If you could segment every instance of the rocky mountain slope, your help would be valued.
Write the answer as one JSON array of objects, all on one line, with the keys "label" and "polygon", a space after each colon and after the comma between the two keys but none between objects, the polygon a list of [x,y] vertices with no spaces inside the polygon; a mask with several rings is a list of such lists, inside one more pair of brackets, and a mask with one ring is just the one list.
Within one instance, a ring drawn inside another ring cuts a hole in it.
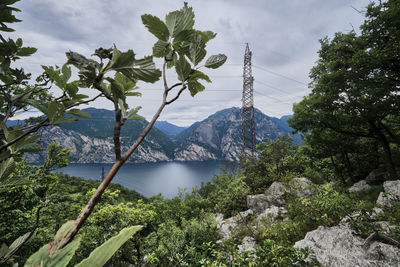
[{"label": "rocky mountain slope", "polygon": [[[175,151],[175,160],[183,161],[188,160],[198,160],[221,159],[232,161],[236,161],[240,159],[241,145],[241,109],[236,107],[219,111],[201,122],[196,123],[181,133],[177,138],[180,143]],[[257,109],[255,109],[255,116],[256,142],[260,142],[278,138],[282,135],[291,134],[292,129],[288,126],[286,121],[283,122],[276,118],[269,117]]]},{"label": "rocky mountain slope", "polygon": [[[66,147],[72,147],[70,161],[80,163],[114,163],[113,140],[112,141],[113,130],[113,124],[114,116],[112,111],[101,109],[90,108],[84,110],[91,115],[90,119],[79,118],[78,122],[72,123],[65,123],[58,127],[54,126],[41,129],[41,135],[40,142],[45,149],[51,141],[55,141]],[[154,128],[131,157],[128,162],[146,162],[169,161],[173,156],[173,152],[175,145],[164,133]],[[133,121],[126,122],[122,129],[121,134],[122,153],[126,152],[134,139],[136,139],[147,124],[145,121]],[[46,156],[46,151],[36,153],[28,153],[27,156],[28,161],[34,163],[43,162]]]},{"label": "rocky mountain slope", "polygon": [[[180,161],[224,160],[235,161],[239,160],[241,147],[241,109],[233,107],[219,111],[201,122],[197,122],[185,129],[166,122],[160,122],[151,131],[139,148],[128,161],[133,162]],[[58,142],[64,146],[72,147],[71,162],[86,163],[108,163],[113,162],[114,158],[112,138],[114,116],[112,111],[101,109],[89,108],[84,110],[91,115],[90,119],[80,118],[76,123],[66,123],[58,127],[48,127],[41,130],[42,137],[40,141],[44,148],[52,141]],[[278,138],[283,134],[290,134],[291,129],[286,122],[276,118],[271,118],[256,109],[255,114],[257,142]],[[126,151],[131,143],[135,140],[147,123],[146,121],[127,121],[122,128],[121,134],[122,152]],[[46,155],[45,151],[38,153],[32,153],[27,156],[29,162],[42,162]]]}]

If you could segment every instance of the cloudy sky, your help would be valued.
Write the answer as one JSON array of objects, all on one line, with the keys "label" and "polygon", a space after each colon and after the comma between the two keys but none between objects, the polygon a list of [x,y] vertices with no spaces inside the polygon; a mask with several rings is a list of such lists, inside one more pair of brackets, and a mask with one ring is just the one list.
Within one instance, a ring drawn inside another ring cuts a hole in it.
[{"label": "cloudy sky", "polygon": [[[325,36],[333,36],[337,31],[348,32],[354,28],[357,33],[364,18],[354,9],[363,10],[369,1],[359,0],[193,0],[187,3],[193,7],[196,17],[195,28],[202,30],[211,30],[217,33],[217,37],[208,44],[208,54],[225,53],[228,57],[226,64],[219,69],[208,73],[213,82],[207,85],[206,90],[192,98],[187,91],[177,102],[166,108],[160,119],[180,125],[187,125],[205,118],[221,109],[241,105],[244,46],[248,42],[253,53],[254,98],[256,107],[268,115],[278,117],[292,113],[292,105],[308,93],[309,71],[316,61],[319,48],[319,39]],[[23,11],[16,16],[24,21],[13,26],[16,30],[10,37],[22,37],[25,45],[36,47],[38,51],[34,56],[22,59],[20,64],[34,75],[41,73],[41,65],[62,65],[65,61],[65,51],[73,50],[89,57],[97,47],[110,47],[114,44],[121,50],[133,49],[138,56],[150,55],[153,44],[156,40],[141,23],[141,15],[147,13],[163,18],[169,12],[183,7],[183,1],[163,0],[140,1],[136,0],[23,0],[15,6]],[[143,97],[127,101],[133,107],[139,105],[143,107],[141,113],[149,120],[157,109],[162,97],[162,83],[149,84],[138,82]],[[112,109],[112,105],[104,99],[90,106]],[[85,94],[94,95],[94,90],[85,89]],[[175,78],[172,72],[169,78],[171,85]],[[162,62],[157,62],[160,68]]]}]

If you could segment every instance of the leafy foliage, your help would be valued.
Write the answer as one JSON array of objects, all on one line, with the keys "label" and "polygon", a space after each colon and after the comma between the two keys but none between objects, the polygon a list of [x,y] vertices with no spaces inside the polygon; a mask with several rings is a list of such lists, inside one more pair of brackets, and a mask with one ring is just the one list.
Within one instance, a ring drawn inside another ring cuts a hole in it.
[{"label": "leafy foliage", "polygon": [[[399,122],[400,96],[398,92],[399,81],[397,72],[393,68],[400,66],[400,59],[398,51],[399,37],[399,22],[396,18],[400,15],[399,2],[390,0],[377,4],[373,3],[368,6],[365,21],[361,28],[361,34],[357,35],[354,31],[347,33],[336,33],[333,39],[325,38],[321,40],[321,47],[317,64],[310,73],[312,93],[294,106],[294,117],[290,119],[291,126],[306,135],[306,142],[311,145],[324,144],[326,156],[333,156],[339,153],[346,157],[345,162],[350,163],[348,154],[354,153],[351,148],[358,147],[367,140],[372,141],[382,149],[379,153],[392,179],[398,178],[394,165],[392,153],[392,144],[398,147],[399,143],[399,132],[397,126]],[[373,147],[369,147],[368,154],[370,154]]]}]

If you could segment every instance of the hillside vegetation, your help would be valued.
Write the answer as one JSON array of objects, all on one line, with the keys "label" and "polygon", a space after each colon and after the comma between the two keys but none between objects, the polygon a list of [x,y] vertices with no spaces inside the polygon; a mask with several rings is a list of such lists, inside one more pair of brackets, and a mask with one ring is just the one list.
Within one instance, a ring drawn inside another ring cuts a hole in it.
[{"label": "hillside vegetation", "polygon": [[[290,125],[304,136],[305,145],[294,145],[290,137],[283,135],[276,139],[258,143],[260,154],[256,161],[243,161],[239,171],[226,166],[221,174],[190,192],[182,192],[171,200],[159,195],[148,198],[110,182],[148,134],[164,107],[174,102],[186,88],[193,96],[206,89],[202,82],[210,82],[209,76],[199,70],[198,64],[206,57],[206,43],[215,37],[214,32],[194,30],[194,11],[185,3],[182,9],[169,13],[165,20],[146,14],[142,16],[143,23],[158,40],[153,48],[153,56],[165,59],[162,71],[156,68],[151,56],[137,60],[132,50],[124,52],[117,49],[96,49],[95,60],[73,52],[67,52],[68,62],[61,67],[43,67],[45,72],[33,86],[28,83],[30,75],[10,64],[37,51],[30,47],[24,47],[21,39],[16,40],[1,38],[0,73],[1,84],[0,121],[0,265],[53,266],[346,266],[400,266],[400,128],[400,77],[400,1],[388,0],[368,5],[360,32],[338,33],[332,38],[322,38],[318,60],[310,75],[312,92],[294,107],[294,116],[289,119]],[[101,183],[54,173],[55,169],[68,165],[71,149],[54,142],[50,143],[44,163],[38,166],[26,164],[25,153],[40,151],[38,129],[74,121],[69,114],[87,118],[91,115],[75,107],[96,100],[78,93],[80,87],[90,87],[115,105],[112,142],[116,162]],[[128,107],[127,96],[138,96],[135,85],[137,81],[154,82],[163,76],[165,86],[163,100],[157,112],[128,150],[124,149],[121,132],[130,120],[140,120],[137,108]],[[13,31],[6,24],[19,21],[12,15],[17,10],[11,6],[16,0],[5,0],[0,5],[0,31]],[[29,120],[27,125],[6,125],[9,118],[33,106],[44,113],[43,117]],[[226,55],[218,54],[209,57],[204,64],[204,68],[215,69],[225,63]],[[173,67],[180,81],[169,87],[165,77],[166,67]],[[206,145],[214,149],[221,140],[205,134]],[[46,90],[47,86],[55,84],[63,93],[56,98]],[[78,69],[79,80],[70,82],[71,65]],[[216,123],[216,134],[223,133],[224,125]],[[208,132],[195,128],[200,133]]]}]

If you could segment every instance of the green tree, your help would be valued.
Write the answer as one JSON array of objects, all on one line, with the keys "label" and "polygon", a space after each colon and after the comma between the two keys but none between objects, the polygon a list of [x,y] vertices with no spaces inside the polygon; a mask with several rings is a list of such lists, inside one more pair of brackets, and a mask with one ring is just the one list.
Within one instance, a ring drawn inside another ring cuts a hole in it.
[{"label": "green tree", "polygon": [[[142,16],[143,23],[158,40],[153,47],[153,55],[137,59],[133,50],[121,51],[115,46],[110,49],[98,48],[93,54],[98,60],[92,59],[71,51],[66,53],[68,61],[61,67],[43,66],[44,74],[37,79],[38,84],[29,85],[28,81],[29,75],[24,74],[22,70],[12,69],[10,64],[21,56],[27,56],[35,52],[35,49],[22,47],[22,40],[5,40],[1,35],[1,88],[0,139],[0,179],[9,179],[15,163],[20,160],[25,152],[39,150],[38,146],[35,142],[40,135],[31,135],[43,126],[75,121],[76,118],[66,116],[66,112],[79,117],[88,117],[87,113],[75,108],[80,105],[104,97],[114,104],[115,117],[114,134],[114,149],[116,161],[110,171],[94,193],[81,213],[75,221],[69,222],[58,229],[57,236],[51,244],[47,245],[30,258],[28,262],[53,262],[65,253],[70,257],[75,251],[80,242],[73,239],[93,211],[108,186],[120,168],[137,148],[147,135],[165,107],[176,101],[186,89],[193,96],[206,88],[200,81],[211,82],[210,78],[198,69],[202,67],[216,69],[225,63],[227,57],[223,54],[213,55],[206,60],[206,44],[217,35],[210,31],[200,31],[193,28],[195,22],[193,9],[185,4],[182,9],[167,14],[165,21],[148,14]],[[136,82],[139,80],[153,83],[161,78],[163,79],[164,91],[160,106],[148,124],[126,153],[122,155],[120,141],[120,129],[128,119],[144,119],[137,114],[140,107],[129,108],[126,98],[140,95],[136,90]],[[32,106],[45,115],[37,119],[30,120],[28,124],[7,127],[7,120],[11,118],[19,111],[24,111]],[[19,21],[12,14],[18,10],[10,6],[19,0],[6,0],[1,2],[0,30],[11,31],[5,24]],[[168,85],[166,74],[167,68],[174,68],[179,81],[172,85]],[[83,86],[97,91],[97,95],[92,100],[78,92]],[[54,166],[66,163],[55,159],[51,159],[45,162],[44,170],[49,171]],[[70,64],[78,69],[79,80],[70,82],[72,71]],[[164,59],[162,70],[157,69],[153,61],[153,56]],[[54,96],[47,91],[53,84],[62,90],[58,96]],[[53,147],[53,155],[64,154],[59,148]],[[51,248],[52,257],[46,247]]]},{"label": "green tree", "polygon": [[325,38],[321,40],[321,47],[317,64],[310,72],[312,93],[294,106],[294,116],[290,121],[291,126],[297,130],[312,136],[318,135],[322,142],[333,140],[331,150],[335,145],[349,152],[347,140],[338,141],[333,136],[339,134],[343,139],[352,138],[351,145],[355,145],[365,138],[375,140],[383,150],[384,163],[392,179],[397,179],[397,175],[393,161],[391,144],[399,144],[400,133],[398,128],[400,109],[399,79],[400,55],[399,51],[400,37],[400,3],[395,0],[390,0],[383,2],[370,4],[367,8],[365,21],[361,28],[361,34],[357,35],[354,31],[347,33],[336,33],[333,39]]}]

